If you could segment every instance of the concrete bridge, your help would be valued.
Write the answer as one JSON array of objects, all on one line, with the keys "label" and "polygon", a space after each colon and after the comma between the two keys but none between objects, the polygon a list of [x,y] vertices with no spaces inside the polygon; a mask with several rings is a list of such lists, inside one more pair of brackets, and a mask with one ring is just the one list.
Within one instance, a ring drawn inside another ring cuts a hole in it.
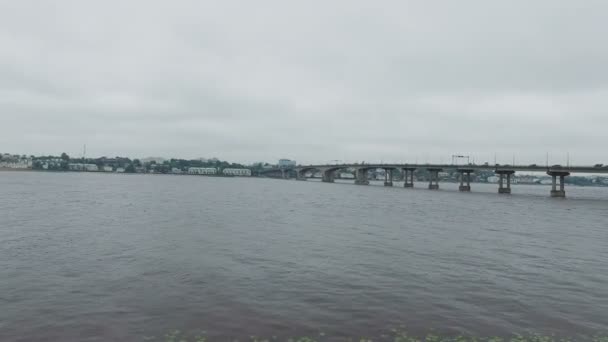
[{"label": "concrete bridge", "polygon": [[404,177],[404,187],[409,188],[414,187],[414,171],[421,169],[427,170],[430,175],[428,189],[433,190],[439,189],[439,172],[446,170],[456,170],[460,175],[460,183],[459,190],[465,192],[471,191],[471,174],[477,171],[492,171],[499,176],[498,194],[511,194],[511,179],[517,171],[542,172],[552,176],[552,188],[550,193],[551,197],[565,197],[564,179],[572,173],[608,174],[608,166],[565,166],[556,165],[552,166],[522,165],[491,165],[485,164],[481,165],[471,164],[465,165],[443,164],[340,164],[338,165],[301,165],[287,169],[279,169],[282,178],[289,178],[290,173],[295,174],[297,180],[305,180],[307,172],[321,173],[323,182],[334,182],[337,171],[349,169],[354,170],[354,183],[360,185],[369,185],[368,172],[372,170],[381,169],[385,170],[384,186],[393,186],[393,176],[394,170],[402,170]]}]

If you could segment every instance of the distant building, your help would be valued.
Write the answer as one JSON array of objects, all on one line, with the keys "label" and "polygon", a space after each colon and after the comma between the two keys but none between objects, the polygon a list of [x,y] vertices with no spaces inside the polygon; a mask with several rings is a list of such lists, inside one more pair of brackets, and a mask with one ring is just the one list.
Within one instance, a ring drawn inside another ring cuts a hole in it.
[{"label": "distant building", "polygon": [[19,169],[31,169],[32,167],[32,161],[30,160],[25,160],[21,160],[12,162],[0,162],[0,168]]},{"label": "distant building", "polygon": [[184,172],[181,169],[173,167],[171,171],[172,174],[181,174]]},{"label": "distant building", "polygon": [[339,174],[339,178],[344,179],[353,179],[355,178],[353,174],[351,173],[346,172],[342,172],[340,173]]},{"label": "distant building", "polygon": [[375,180],[384,180],[385,178],[385,173],[387,173],[383,170],[379,171],[380,170],[374,170],[374,172],[371,172],[372,176],[371,178]]},{"label": "distant building", "polygon": [[[85,169],[84,164],[80,163],[69,163],[68,165],[68,169],[71,171],[84,171]],[[43,164],[43,169],[49,168],[48,167],[48,163],[44,163],[46,164]]]},{"label": "distant building", "polygon": [[190,167],[188,170],[188,174],[197,175],[213,175],[217,174],[217,169],[215,168],[210,168],[194,167]]},{"label": "distant building", "polygon": [[106,172],[112,172],[113,170],[112,166],[111,166],[105,165],[107,166],[103,166],[103,171]]},{"label": "distant building", "polygon": [[229,168],[225,168],[227,169],[223,169],[222,173],[225,175],[234,176],[251,176],[251,170],[249,169],[243,169]]},{"label": "distant building", "polygon": [[296,166],[296,162],[295,160],[285,159],[280,159],[278,163],[278,166],[281,168],[288,168]]},{"label": "distant building", "polygon": [[524,175],[520,176],[519,176],[515,179],[517,179],[518,183],[523,184],[535,184],[540,183],[540,179],[534,176]]},{"label": "distant building", "polygon": [[499,179],[499,177],[497,176],[491,176],[487,178],[487,182],[490,183],[498,183]]},{"label": "distant building", "polygon": [[92,172],[99,171],[98,165],[94,164],[72,163],[69,163],[71,164],[68,164],[68,169],[71,171],[87,171]]},{"label": "distant building", "polygon": [[[499,183],[500,179],[500,177],[498,176],[489,176],[491,177],[487,177],[487,182],[490,183]],[[509,184],[517,184],[519,183],[517,178],[512,177],[509,182],[511,183]],[[504,184],[508,183],[507,182],[507,178],[506,175],[503,179]]]},{"label": "distant building", "polygon": [[33,166],[33,159],[24,155],[18,155],[4,154],[0,156],[0,168],[19,169],[31,169]]}]

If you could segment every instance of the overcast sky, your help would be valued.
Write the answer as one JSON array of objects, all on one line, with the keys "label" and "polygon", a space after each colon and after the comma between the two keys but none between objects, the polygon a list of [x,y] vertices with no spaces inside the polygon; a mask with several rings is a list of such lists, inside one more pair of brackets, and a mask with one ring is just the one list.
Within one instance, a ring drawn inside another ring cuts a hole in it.
[{"label": "overcast sky", "polygon": [[149,0],[111,1],[54,1],[0,0],[0,152],[27,154],[68,154],[80,156],[85,143],[88,156],[117,156],[212,157],[239,162],[274,161],[285,156],[303,163],[341,161],[448,161],[453,153],[469,154],[479,162],[493,162],[495,153],[499,162],[544,163],[547,151],[552,163],[565,163],[567,152],[573,164],[608,162],[608,1],[485,1],[352,1],[153,1]]}]

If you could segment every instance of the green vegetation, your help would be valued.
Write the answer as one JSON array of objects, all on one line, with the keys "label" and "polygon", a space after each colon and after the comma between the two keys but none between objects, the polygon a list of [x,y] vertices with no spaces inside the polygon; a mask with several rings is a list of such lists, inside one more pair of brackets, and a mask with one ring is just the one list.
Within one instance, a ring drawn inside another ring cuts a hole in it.
[{"label": "green vegetation", "polygon": [[[420,336],[410,335],[406,332],[402,330],[392,330],[390,333],[376,337],[336,338],[339,340],[354,342],[372,342],[376,341],[381,342],[572,342],[579,341],[602,342],[608,342],[608,336],[604,335],[599,335],[582,338],[570,338],[535,334],[523,335],[515,335],[507,337],[477,337],[460,335],[454,336],[447,336],[434,333],[429,333],[425,336]],[[262,338],[254,336],[234,341],[263,342],[272,342],[276,341],[295,342],[320,342],[337,339],[320,332],[314,336],[291,338],[279,338],[275,336],[268,338]],[[144,339],[148,341],[183,342],[211,342],[212,340],[203,335],[189,337],[178,330],[166,334],[163,338],[148,337]]]}]

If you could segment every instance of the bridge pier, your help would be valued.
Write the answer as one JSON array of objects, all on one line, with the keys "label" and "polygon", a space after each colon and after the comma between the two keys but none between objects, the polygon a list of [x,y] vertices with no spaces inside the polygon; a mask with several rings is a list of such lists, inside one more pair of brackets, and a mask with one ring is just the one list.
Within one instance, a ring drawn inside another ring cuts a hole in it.
[{"label": "bridge pier", "polygon": [[[499,186],[498,193],[501,194],[511,194],[511,176],[516,172],[512,170],[496,170],[495,173],[499,175]],[[506,186],[505,188],[504,181],[506,177]]]},{"label": "bridge pier", "polygon": [[438,190],[439,188],[439,172],[443,170],[442,169],[436,168],[430,168],[426,170],[428,170],[430,174],[429,186],[427,187],[431,190]]},{"label": "bridge pier", "polygon": [[[570,173],[565,171],[548,171],[547,174],[551,176],[552,176],[552,189],[550,193],[550,196],[556,198],[564,198],[566,197],[565,190],[565,185],[564,181],[565,177],[570,175]],[[558,175],[560,180],[559,187],[559,191],[557,188],[557,179]]]},{"label": "bridge pier", "polygon": [[[417,169],[413,168],[403,168],[404,180],[404,187],[407,188],[413,188],[414,186],[414,171]],[[409,180],[408,178],[409,175]]]},{"label": "bridge pier", "polygon": [[368,169],[357,169],[355,173],[355,184],[358,185],[369,185],[368,174]]},{"label": "bridge pier", "polygon": [[393,186],[393,170],[391,169],[384,169],[385,171],[385,177],[384,186]]},{"label": "bridge pier", "polygon": [[[462,169],[458,170],[460,174],[460,180],[459,191],[464,192],[470,192],[471,190],[470,182],[471,176],[470,177],[472,171],[474,170],[466,169]],[[465,179],[465,173],[466,175],[466,186],[464,181]]]},{"label": "bridge pier", "polygon": [[335,175],[333,170],[331,171],[322,171],[322,182],[333,183],[335,178]]}]

